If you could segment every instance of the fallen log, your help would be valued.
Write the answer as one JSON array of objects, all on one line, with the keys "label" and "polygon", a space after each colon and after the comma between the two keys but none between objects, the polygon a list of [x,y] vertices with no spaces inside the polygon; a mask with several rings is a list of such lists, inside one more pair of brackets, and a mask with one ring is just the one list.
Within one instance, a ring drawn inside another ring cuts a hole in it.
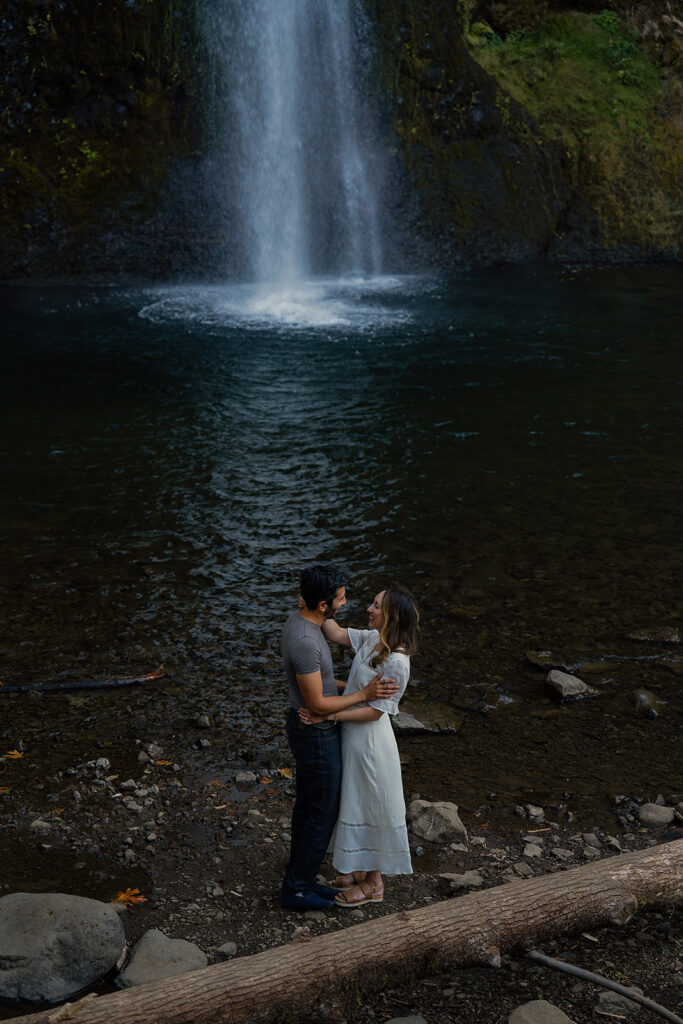
[{"label": "fallen log", "polygon": [[14,1018],[4,1024],[56,1024],[58,1018],[76,1024],[228,1024],[305,1019],[342,1019],[347,1005],[400,977],[404,980],[430,975],[459,966],[490,964],[498,967],[502,953],[521,947],[529,947],[568,932],[581,931],[606,923],[624,924],[640,906],[683,905],[683,839],[642,851],[616,856],[570,870],[509,883],[409,912],[400,912],[305,942],[298,942],[95,999],[64,1008]]},{"label": "fallen log", "polygon": [[154,671],[143,675],[124,677],[112,677],[101,680],[92,680],[70,681],[59,683],[47,683],[15,684],[7,685],[0,683],[0,694],[11,693],[38,692],[42,693],[53,692],[63,692],[77,690],[111,688],[145,683],[164,676],[164,666],[162,665]]}]

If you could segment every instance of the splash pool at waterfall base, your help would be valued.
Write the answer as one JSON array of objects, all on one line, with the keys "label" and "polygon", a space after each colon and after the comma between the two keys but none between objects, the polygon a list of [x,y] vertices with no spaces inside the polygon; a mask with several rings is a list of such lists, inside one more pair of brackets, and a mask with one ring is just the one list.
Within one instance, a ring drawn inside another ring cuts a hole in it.
[{"label": "splash pool at waterfall base", "polygon": [[[230,825],[245,798],[234,782],[238,770],[254,771],[262,802],[276,801],[275,823],[288,813],[290,757],[283,738],[285,703],[278,649],[280,623],[296,602],[299,570],[312,561],[337,562],[350,570],[352,585],[344,622],[364,626],[366,603],[390,579],[410,587],[421,607],[420,653],[415,657],[409,697],[415,705],[447,704],[461,717],[455,734],[399,737],[406,794],[456,802],[465,824],[477,833],[508,837],[531,825],[514,807],[540,804],[561,829],[624,834],[615,800],[682,799],[681,616],[680,464],[683,453],[680,267],[546,270],[535,267],[438,277],[322,279],[275,292],[233,285],[143,287],[3,286],[4,331],[0,346],[3,417],[2,566],[4,620],[0,678],[6,685],[139,675],[165,664],[165,676],[144,685],[101,691],[2,695],[2,751],[22,754],[0,762],[3,882],[10,890],[56,888],[109,899],[114,888],[164,886],[159,867],[167,860],[169,892],[185,872],[212,881],[210,857],[251,855],[241,898],[254,898],[263,846]],[[591,699],[558,705],[545,693],[544,676],[524,655],[545,650],[599,691]],[[117,819],[115,787],[130,778],[162,787],[169,803],[164,814]],[[641,717],[633,703],[638,688],[656,694],[660,717]],[[78,842],[75,820],[92,802],[92,837]],[[110,763],[98,782],[86,764],[99,757]],[[143,764],[138,755],[151,742],[162,749]],[[30,829],[36,818],[48,822],[46,833]],[[652,643],[631,636],[660,630]]]}]

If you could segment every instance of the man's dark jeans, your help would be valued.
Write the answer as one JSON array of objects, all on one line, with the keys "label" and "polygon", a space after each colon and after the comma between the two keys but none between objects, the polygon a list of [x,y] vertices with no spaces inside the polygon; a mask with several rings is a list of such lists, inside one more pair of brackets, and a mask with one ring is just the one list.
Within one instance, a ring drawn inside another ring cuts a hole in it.
[{"label": "man's dark jeans", "polygon": [[290,709],[287,721],[287,734],[296,765],[296,796],[292,817],[290,858],[286,869],[284,886],[295,891],[305,891],[310,889],[319,870],[338,816],[341,782],[341,754],[340,731],[337,725],[322,729],[301,724],[295,710]]}]

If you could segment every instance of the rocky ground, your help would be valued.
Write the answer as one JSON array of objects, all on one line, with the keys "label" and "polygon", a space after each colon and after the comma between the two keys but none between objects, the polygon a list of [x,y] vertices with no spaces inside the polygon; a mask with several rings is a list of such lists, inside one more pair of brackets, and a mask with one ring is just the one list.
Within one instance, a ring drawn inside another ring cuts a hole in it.
[{"label": "rocky ground", "polygon": [[[513,834],[494,836],[466,821],[468,841],[433,843],[412,835],[414,876],[387,880],[385,901],[378,906],[299,915],[279,907],[278,891],[289,840],[288,828],[293,789],[288,766],[256,772],[237,768],[214,780],[188,779],[156,744],[140,745],[138,769],[130,779],[117,776],[106,757],[73,767],[46,780],[41,812],[24,809],[2,825],[2,843],[40,849],[45,865],[45,883],[31,887],[113,900],[121,889],[139,889],[147,901],[120,907],[127,937],[131,946],[152,927],[199,945],[211,963],[322,934],[400,910],[416,908],[478,888],[556,871],[681,837],[683,830],[675,824],[650,830],[643,828],[626,801],[621,808],[621,820],[634,829],[613,836],[599,830],[581,834],[546,819],[543,808],[518,807],[519,829]],[[384,989],[348,1019],[353,1024],[421,1014],[429,1024],[452,1022],[498,1024],[519,1004],[538,997],[553,1002],[577,1022],[626,1019],[635,1012],[646,1021],[650,1011],[616,1003],[596,986],[531,963],[521,955],[503,958],[502,967],[461,969],[416,983],[402,983],[397,969],[396,986]],[[541,951],[634,986],[675,1012],[683,1003],[683,912],[672,909],[661,912],[640,912],[625,928],[604,928],[546,943]],[[16,878],[4,883],[4,892],[17,890]],[[61,884],[53,881],[61,869]]]}]

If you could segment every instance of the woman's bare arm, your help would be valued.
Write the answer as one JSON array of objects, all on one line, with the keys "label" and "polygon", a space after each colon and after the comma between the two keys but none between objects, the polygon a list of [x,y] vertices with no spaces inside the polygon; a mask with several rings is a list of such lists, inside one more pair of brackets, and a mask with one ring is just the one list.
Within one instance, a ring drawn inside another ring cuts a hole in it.
[{"label": "woman's bare arm", "polygon": [[365,722],[378,720],[384,712],[380,710],[370,707],[359,707],[340,711],[330,715],[325,716],[317,715],[311,715],[307,708],[299,709],[299,716],[302,722],[307,725],[316,724],[325,720],[331,720],[349,722]]},{"label": "woman's bare arm", "polygon": [[324,635],[327,640],[344,646],[351,646],[347,628],[342,627],[332,619],[328,619],[322,624],[321,628]]}]

